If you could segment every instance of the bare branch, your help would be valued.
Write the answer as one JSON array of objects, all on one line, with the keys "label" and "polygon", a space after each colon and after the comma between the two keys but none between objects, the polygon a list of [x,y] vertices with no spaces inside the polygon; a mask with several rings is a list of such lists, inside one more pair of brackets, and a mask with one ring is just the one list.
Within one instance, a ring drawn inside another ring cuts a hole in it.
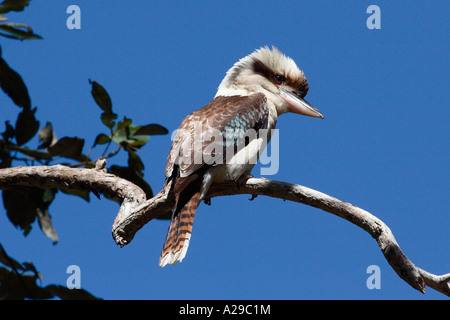
[{"label": "bare branch", "polygon": [[[368,232],[377,242],[387,261],[399,276],[414,288],[424,293],[426,285],[450,297],[450,287],[448,283],[450,274],[438,276],[429,273],[415,266],[401,250],[391,231],[385,223],[368,212],[349,203],[340,200],[318,191],[299,185],[265,179],[250,178],[244,183],[231,182],[213,185],[208,193],[208,197],[242,194],[263,195],[301,203],[318,208],[331,213],[349,221]],[[130,216],[117,220],[113,226],[113,236],[118,244],[122,246],[130,242],[139,229],[152,219],[172,208],[174,200],[172,195],[167,195],[162,192],[144,203]]]},{"label": "bare branch", "polygon": [[46,189],[55,188],[85,190],[93,190],[105,194],[120,197],[123,201],[119,210],[118,217],[131,215],[136,207],[146,200],[146,195],[142,189],[129,181],[108,173],[104,169],[104,163],[100,162],[96,169],[71,168],[63,165],[45,166],[36,166],[16,167],[0,169],[0,189],[6,189],[11,186],[34,186]]},{"label": "bare branch", "polygon": [[[90,169],[70,168],[63,165],[30,167],[19,167],[0,169],[0,190],[14,185],[35,186],[43,188],[67,188],[87,190],[92,190],[117,196],[124,199],[118,214],[113,224],[112,233],[117,244],[124,246],[132,240],[137,231],[150,221],[166,213],[173,207],[174,201],[173,195],[162,191],[152,198],[147,200],[144,191],[130,182],[105,172],[104,163],[97,163],[96,169]],[[250,178],[244,182],[237,183],[231,182],[213,185],[208,194],[210,198],[219,196],[240,194],[263,195],[298,202],[324,210],[347,220],[368,232],[377,242],[386,259],[397,274],[414,288],[424,293],[426,285],[450,297],[450,273],[440,276],[432,274],[415,266],[401,250],[391,231],[385,223],[365,210],[315,190],[299,185],[265,179]]]}]

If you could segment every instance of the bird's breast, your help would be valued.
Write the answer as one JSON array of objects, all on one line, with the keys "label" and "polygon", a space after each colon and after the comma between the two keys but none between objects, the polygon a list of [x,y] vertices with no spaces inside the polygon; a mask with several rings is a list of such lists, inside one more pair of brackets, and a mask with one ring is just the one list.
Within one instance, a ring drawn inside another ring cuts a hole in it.
[{"label": "bird's breast", "polygon": [[[245,173],[250,173],[269,142],[276,125],[277,118],[275,113],[270,112],[268,124],[268,128],[258,130],[257,135],[254,139],[250,140],[248,144],[237,150],[230,150],[230,152],[234,152],[231,156],[227,155],[225,158],[227,159],[225,163],[211,168],[211,172],[214,182],[231,181],[235,181]],[[247,131],[246,136],[252,136]]]}]

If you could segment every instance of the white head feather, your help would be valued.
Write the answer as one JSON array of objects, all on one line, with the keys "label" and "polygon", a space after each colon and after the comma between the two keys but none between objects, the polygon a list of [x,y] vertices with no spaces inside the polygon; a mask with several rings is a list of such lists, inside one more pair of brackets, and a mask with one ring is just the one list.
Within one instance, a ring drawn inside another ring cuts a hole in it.
[{"label": "white head feather", "polygon": [[253,65],[256,60],[260,61],[266,66],[273,71],[273,73],[282,75],[286,78],[298,79],[305,78],[304,73],[299,69],[294,60],[285,55],[274,46],[273,45],[271,50],[268,46],[266,46],[256,50],[252,53],[236,62],[227,72],[225,77],[219,86],[216,96],[223,95],[227,96],[237,94],[246,95],[261,91],[254,85],[262,82],[255,79],[256,75],[253,70]]}]

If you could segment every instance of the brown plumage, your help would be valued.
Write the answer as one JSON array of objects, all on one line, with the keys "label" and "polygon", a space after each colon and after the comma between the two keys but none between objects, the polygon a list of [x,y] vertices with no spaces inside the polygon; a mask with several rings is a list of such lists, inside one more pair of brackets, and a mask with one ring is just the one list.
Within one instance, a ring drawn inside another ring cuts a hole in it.
[{"label": "brown plumage", "polygon": [[199,203],[200,190],[198,190],[180,210],[175,210],[170,223],[167,235],[161,254],[161,262],[166,258],[170,261],[172,261],[178,257],[181,257],[180,262],[183,255],[183,249],[186,244],[186,249],[191,236],[195,213]]},{"label": "brown plumage", "polygon": [[309,116],[324,118],[319,111],[303,99],[308,90],[308,83],[303,73],[291,58],[287,57],[275,48],[264,47],[241,59],[229,70],[221,83],[213,100],[203,108],[193,112],[184,119],[175,135],[167,161],[165,173],[165,192],[172,192],[176,201],[166,238],[160,258],[160,266],[176,263],[183,260],[189,245],[195,213],[200,201],[204,200],[211,184],[224,181],[236,181],[245,174],[250,172],[270,139],[272,130],[275,128],[278,116],[288,111]]},{"label": "brown plumage", "polygon": [[[174,139],[168,158],[166,168],[166,192],[172,191],[176,201],[165,242],[160,257],[160,265],[174,264],[184,258],[189,244],[195,213],[200,201],[204,174],[208,169],[217,165],[215,162],[206,163],[205,158],[213,156],[204,149],[211,145],[211,136],[218,133],[225,134],[227,125],[229,127],[232,120],[239,119],[244,127],[234,129],[233,134],[238,135],[240,130],[245,131],[251,128],[257,130],[261,128],[267,128],[268,114],[265,95],[259,93],[249,96],[217,97],[204,107],[195,111],[186,117],[181,124]],[[226,146],[221,144],[214,149],[216,158],[222,163],[227,163]],[[247,143],[237,138],[235,148],[240,147],[240,143]],[[202,159],[195,159],[194,153],[200,154]],[[220,139],[219,144],[224,140]],[[173,190],[168,190],[169,186]]]}]

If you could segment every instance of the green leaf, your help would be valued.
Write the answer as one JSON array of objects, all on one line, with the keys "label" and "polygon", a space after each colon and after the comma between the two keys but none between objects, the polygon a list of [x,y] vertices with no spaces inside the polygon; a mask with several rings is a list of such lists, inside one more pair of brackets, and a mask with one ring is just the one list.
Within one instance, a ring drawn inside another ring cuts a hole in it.
[{"label": "green leaf", "polygon": [[157,124],[150,124],[148,125],[147,125],[139,127],[139,128],[135,134],[136,135],[158,135],[167,134],[168,132],[168,130],[162,126],[161,126]]},{"label": "green leaf", "polygon": [[10,300],[38,299],[49,299],[53,297],[52,293],[48,291],[41,287],[36,283],[39,278],[36,274],[31,275],[23,274],[18,274],[14,271],[11,271],[5,268],[0,268],[0,294],[4,300]]},{"label": "green leaf", "polygon": [[4,206],[7,211],[7,215],[9,219],[14,225],[19,227],[24,231],[24,235],[26,235],[30,232],[32,227],[31,225],[37,217],[42,230],[44,234],[55,242],[59,240],[52,225],[50,216],[48,213],[48,208],[55,197],[56,189],[44,189],[32,187],[17,187],[6,190],[2,192]]},{"label": "green leaf", "polygon": [[92,87],[91,93],[98,106],[104,111],[108,113],[112,113],[112,102],[110,97],[106,90],[98,83],[89,79],[89,83],[93,86]]},{"label": "green leaf", "polygon": [[38,147],[38,149],[41,149],[49,147],[52,143],[52,142],[56,142],[56,136],[54,132],[53,131],[51,122],[47,122],[46,126],[40,129],[38,134],[39,140],[41,143]]},{"label": "green leaf", "polygon": [[18,116],[15,126],[15,135],[17,143],[20,146],[24,144],[34,137],[39,129],[39,121],[36,120],[35,115],[37,108],[31,109],[24,108]]},{"label": "green leaf", "polygon": [[136,151],[142,147],[149,139],[149,136],[132,136],[131,139],[127,140],[126,144],[124,144],[124,148],[128,151]]},{"label": "green leaf", "polygon": [[124,116],[124,120],[123,121],[119,121],[119,123],[117,125],[117,130],[125,129],[126,128],[131,126],[132,122],[132,120],[125,117]]},{"label": "green leaf", "polygon": [[140,177],[144,177],[143,176],[144,165],[140,157],[136,153],[132,151],[128,151],[129,156],[128,159],[128,167],[138,174]]},{"label": "green leaf", "polygon": [[0,49],[0,86],[5,93],[11,98],[16,105],[21,107],[31,109],[31,102],[26,85],[19,74],[8,66],[8,64],[1,57],[1,46]]},{"label": "green leaf", "polygon": [[10,152],[7,151],[7,146],[11,145],[4,140],[0,140],[0,169],[5,168],[11,167],[12,161],[11,155]]},{"label": "green leaf", "polygon": [[115,121],[112,121],[116,119],[117,119],[117,115],[113,113],[111,113],[103,112],[101,115],[101,119],[104,125],[105,124],[108,128],[112,129],[115,125]]},{"label": "green leaf", "polygon": [[51,217],[49,213],[48,208],[54,199],[57,189],[45,189],[41,197],[36,199],[36,204],[37,208],[36,209],[38,221],[42,232],[49,238],[53,241],[54,244],[58,242],[59,239],[55,229],[54,228],[52,222]]},{"label": "green leaf", "polygon": [[117,119],[117,114],[112,112],[112,102],[110,97],[106,90],[98,83],[89,79],[89,82],[92,86],[91,93],[95,101],[100,108],[104,111],[101,115],[101,120],[107,127],[111,129],[115,126],[115,122],[113,120]]},{"label": "green leaf", "polygon": [[[47,208],[43,209],[37,208],[37,214],[39,225],[41,229],[44,234],[45,235],[52,240],[54,244],[58,242],[59,240],[57,233],[53,226],[51,216],[50,216]],[[45,190],[48,191],[50,190]]]},{"label": "green leaf", "polygon": [[18,12],[24,10],[25,7],[29,5],[30,0],[4,0],[0,5],[0,14],[2,14],[6,13],[10,11],[16,11]]},{"label": "green leaf", "polygon": [[76,159],[80,156],[84,145],[84,140],[76,137],[65,137],[58,140],[55,144],[51,146],[47,149],[51,156],[59,156]]},{"label": "green leaf", "polygon": [[101,145],[106,143],[110,141],[111,139],[110,137],[102,133],[98,135],[95,140],[94,143],[93,147],[95,147],[97,145]]},{"label": "green leaf", "polygon": [[149,135],[145,134],[136,134],[143,128],[140,126],[137,127],[132,125],[131,119],[127,119],[125,116],[124,120],[119,122],[116,129],[113,131],[112,140],[119,145],[123,146],[127,151],[133,151],[137,150],[141,147],[146,143],[147,143],[149,139]]},{"label": "green leaf", "polygon": [[37,281],[38,279],[42,281],[42,276],[33,263],[27,262],[19,263],[8,255],[0,243],[0,262],[7,267],[0,267],[0,296],[2,300],[44,299],[48,299],[58,297],[64,300],[85,300],[100,299],[83,289],[70,289],[66,287],[58,285],[49,285],[45,287],[39,286]]},{"label": "green leaf", "polygon": [[17,270],[21,270],[24,271],[25,269],[21,264],[9,256],[8,255],[1,244],[0,245],[0,263],[1,263],[6,266],[10,267]]},{"label": "green leaf", "polygon": [[20,40],[42,39],[42,37],[34,33],[31,27],[25,24],[13,23],[2,23],[4,24],[0,24],[0,30],[7,32],[10,35],[6,34],[0,34],[1,35],[10,38]]},{"label": "green leaf", "polygon": [[4,207],[5,207],[8,218],[12,222],[14,226],[18,227],[24,231],[24,235],[28,235],[32,228],[31,224],[35,221],[36,217],[36,206],[30,198],[31,193],[36,191],[29,187],[23,187],[21,188],[12,188],[7,190],[3,190],[2,194]]},{"label": "green leaf", "polygon": [[14,129],[9,123],[9,121],[5,121],[5,127],[6,127],[5,131],[1,134],[5,140],[9,140],[13,138],[15,134],[15,130]]},{"label": "green leaf", "polygon": [[131,124],[131,120],[129,121],[120,121],[118,124],[116,129],[114,129],[112,136],[112,140],[119,145],[121,145],[128,140],[129,134],[130,133],[129,126]]}]

